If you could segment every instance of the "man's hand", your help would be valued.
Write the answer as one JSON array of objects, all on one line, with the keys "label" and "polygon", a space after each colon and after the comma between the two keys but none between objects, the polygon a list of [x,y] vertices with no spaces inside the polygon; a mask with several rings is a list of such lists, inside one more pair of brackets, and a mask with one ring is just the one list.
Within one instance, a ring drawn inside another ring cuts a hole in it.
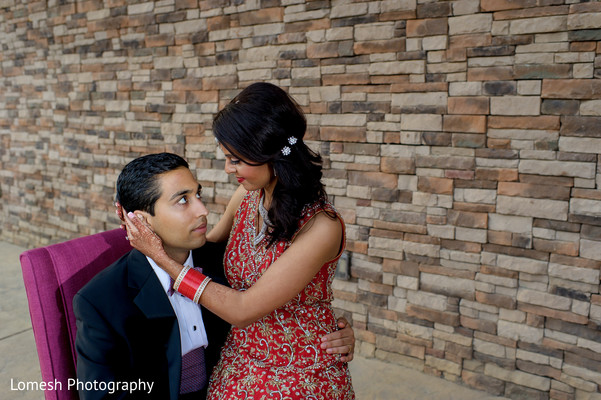
[{"label": "man's hand", "polygon": [[338,330],[327,335],[321,338],[321,348],[325,350],[329,354],[338,354],[342,362],[349,362],[353,360],[354,356],[355,341],[354,332],[348,321],[344,317],[340,317],[337,322]]}]

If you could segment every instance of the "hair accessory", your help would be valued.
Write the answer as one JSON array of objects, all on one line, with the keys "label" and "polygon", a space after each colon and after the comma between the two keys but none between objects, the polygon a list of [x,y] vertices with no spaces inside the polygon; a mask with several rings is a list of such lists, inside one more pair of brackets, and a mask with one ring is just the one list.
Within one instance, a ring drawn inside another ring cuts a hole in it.
[{"label": "hair accessory", "polygon": [[[288,146],[284,146],[282,149],[282,153],[286,156],[290,154],[291,152],[291,148]],[[288,138],[288,142],[291,146],[297,143],[298,139],[296,137],[292,136]]]}]

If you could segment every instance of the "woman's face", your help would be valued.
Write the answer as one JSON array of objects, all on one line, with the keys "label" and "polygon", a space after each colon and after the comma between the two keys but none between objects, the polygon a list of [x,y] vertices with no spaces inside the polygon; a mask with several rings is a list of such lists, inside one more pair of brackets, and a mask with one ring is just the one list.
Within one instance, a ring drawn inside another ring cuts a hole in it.
[{"label": "woman's face", "polygon": [[272,170],[269,164],[253,165],[248,165],[248,161],[231,154],[225,147],[220,144],[218,145],[224,154],[226,159],[225,167],[224,169],[226,173],[234,175],[239,183],[248,191],[258,190],[258,189],[274,187],[276,179],[273,175]]}]

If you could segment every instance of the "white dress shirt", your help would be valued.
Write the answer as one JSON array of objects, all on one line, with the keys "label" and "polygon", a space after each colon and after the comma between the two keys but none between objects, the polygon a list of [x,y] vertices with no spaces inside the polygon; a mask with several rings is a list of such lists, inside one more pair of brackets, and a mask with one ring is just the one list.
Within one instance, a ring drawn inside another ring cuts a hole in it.
[{"label": "white dress shirt", "polygon": [[[202,346],[207,347],[208,343],[208,339],[204,325],[200,306],[191,300],[177,292],[169,295],[171,283],[171,277],[152,260],[151,258],[147,257],[149,262],[162,285],[170,301],[178,321],[180,334],[182,355]],[[184,265],[194,267],[193,262],[191,251]]]}]

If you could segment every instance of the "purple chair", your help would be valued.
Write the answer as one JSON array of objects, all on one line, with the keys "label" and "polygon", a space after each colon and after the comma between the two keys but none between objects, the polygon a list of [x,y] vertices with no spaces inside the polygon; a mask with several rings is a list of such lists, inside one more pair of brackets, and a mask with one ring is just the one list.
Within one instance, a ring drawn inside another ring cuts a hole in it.
[{"label": "purple chair", "polygon": [[75,346],[76,326],[72,303],[74,295],[97,273],[111,264],[131,249],[124,232],[120,228],[88,236],[74,239],[65,242],[26,251],[20,255],[20,259],[33,329],[41,369],[42,381],[47,382],[62,382],[62,390],[44,392],[46,400],[78,399],[77,390],[68,390],[68,378],[76,378],[76,355]]}]

